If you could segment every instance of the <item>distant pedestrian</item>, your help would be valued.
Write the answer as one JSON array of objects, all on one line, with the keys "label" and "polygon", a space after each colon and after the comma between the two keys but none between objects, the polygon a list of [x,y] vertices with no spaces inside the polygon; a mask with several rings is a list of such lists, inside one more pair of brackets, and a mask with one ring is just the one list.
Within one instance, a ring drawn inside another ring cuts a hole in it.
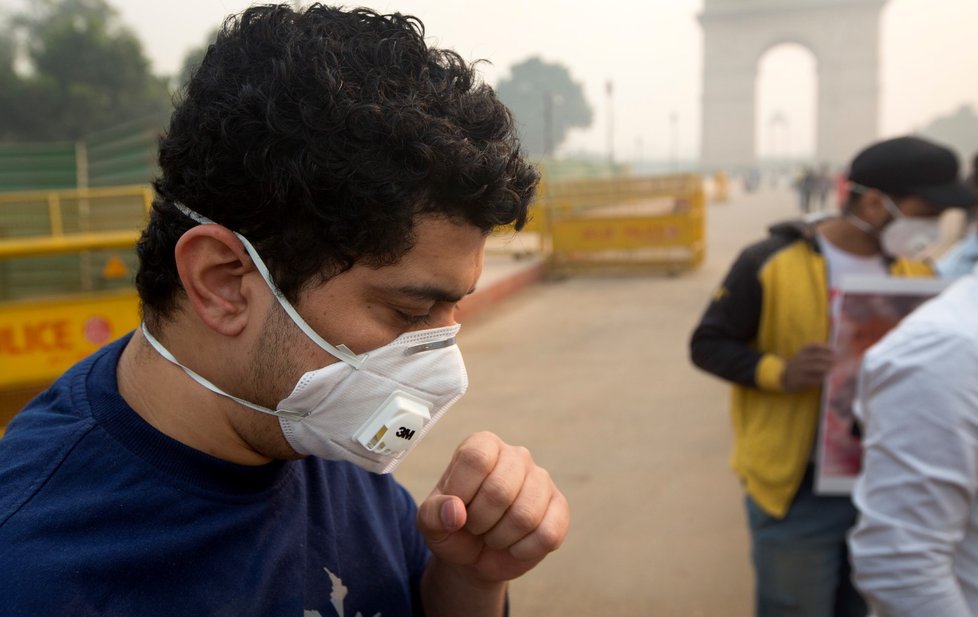
[{"label": "distant pedestrian", "polygon": [[856,510],[847,496],[821,496],[813,493],[813,453],[820,411],[821,383],[836,359],[828,343],[840,278],[850,274],[906,276],[929,276],[930,268],[906,257],[920,250],[920,225],[930,224],[945,207],[969,205],[970,192],[957,181],[957,160],[950,150],[922,139],[903,137],[875,143],[857,154],[850,166],[848,195],[841,215],[814,222],[794,221],[771,227],[769,238],[746,248],[735,261],[693,333],[690,345],[692,360],[698,367],[733,383],[732,413],[735,444],[731,462],[744,487],[756,582],[756,612],[757,616],[854,617],[866,614],[866,605],[850,581],[845,536],[856,519]]},{"label": "distant pedestrian", "polygon": [[815,175],[812,169],[804,166],[794,182],[794,187],[798,196],[800,210],[804,214],[811,212],[811,208],[813,193],[815,192],[817,183]]},{"label": "distant pedestrian", "polygon": [[760,182],[760,171],[756,168],[753,167],[743,172],[743,183],[744,191],[748,193],[754,192],[759,188]]},{"label": "distant pedestrian", "polygon": [[827,206],[828,198],[833,186],[833,180],[830,168],[828,164],[823,164],[815,175],[814,180],[814,188],[817,199],[819,211],[825,211]]}]

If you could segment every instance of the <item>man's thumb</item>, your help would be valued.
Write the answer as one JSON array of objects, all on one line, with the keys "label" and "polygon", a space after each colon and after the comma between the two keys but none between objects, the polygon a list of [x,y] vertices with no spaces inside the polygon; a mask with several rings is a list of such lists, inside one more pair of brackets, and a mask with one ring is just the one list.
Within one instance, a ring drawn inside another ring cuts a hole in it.
[{"label": "man's thumb", "polygon": [[423,534],[430,540],[436,542],[442,541],[451,534],[463,528],[467,519],[467,513],[464,504],[461,499],[454,495],[432,494],[419,506],[418,517],[418,525]]}]

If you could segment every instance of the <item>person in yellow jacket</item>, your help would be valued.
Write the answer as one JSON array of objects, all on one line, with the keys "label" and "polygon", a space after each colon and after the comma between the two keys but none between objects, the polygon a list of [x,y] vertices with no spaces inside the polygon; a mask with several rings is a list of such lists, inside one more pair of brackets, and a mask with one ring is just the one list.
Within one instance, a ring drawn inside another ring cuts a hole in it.
[{"label": "person in yellow jacket", "polygon": [[829,344],[836,291],[842,278],[848,275],[931,276],[931,267],[914,259],[939,237],[936,218],[945,207],[968,207],[976,196],[959,180],[957,155],[943,146],[915,137],[901,137],[874,143],[855,156],[850,165],[848,198],[839,217],[784,223],[771,227],[769,237],[744,249],[715,293],[690,341],[691,359],[697,367],[733,383],[732,414],[735,441],[731,464],[744,485],[756,584],[756,616],[761,617],[844,617],[866,615],[866,605],[850,581],[846,537],[857,516],[849,496],[819,496],[812,492],[813,462],[822,383],[834,360]]}]

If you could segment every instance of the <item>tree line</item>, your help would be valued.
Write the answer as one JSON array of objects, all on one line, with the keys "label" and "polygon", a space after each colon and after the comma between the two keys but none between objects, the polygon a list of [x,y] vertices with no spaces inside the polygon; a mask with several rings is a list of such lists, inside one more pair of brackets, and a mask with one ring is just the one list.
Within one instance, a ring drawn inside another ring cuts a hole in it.
[{"label": "tree line", "polygon": [[[166,118],[179,90],[202,59],[216,30],[198,48],[188,51],[178,76],[155,75],[137,34],[122,22],[117,10],[105,0],[31,0],[22,11],[6,16],[0,23],[0,143],[73,141],[130,120],[154,116]],[[580,84],[574,81],[565,66],[532,58],[511,67],[511,74],[496,86],[500,99],[509,106],[520,126],[525,149],[535,156],[552,156],[572,128],[589,126],[593,116]]]}]

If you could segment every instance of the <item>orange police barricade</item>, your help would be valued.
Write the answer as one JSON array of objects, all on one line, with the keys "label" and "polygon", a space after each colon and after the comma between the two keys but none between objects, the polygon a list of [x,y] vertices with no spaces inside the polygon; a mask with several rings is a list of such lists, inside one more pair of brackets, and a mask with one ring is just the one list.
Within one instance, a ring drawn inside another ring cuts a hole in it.
[{"label": "orange police barricade", "polygon": [[692,174],[655,177],[634,177],[556,182],[545,186],[532,210],[534,216],[539,218],[543,238],[541,246],[547,257],[548,273],[557,275],[582,271],[652,269],[675,273],[698,267],[705,257],[705,196],[701,177]]},{"label": "orange police barricade", "polygon": [[139,186],[0,194],[0,430],[31,396],[43,389],[71,365],[138,325],[138,298],[130,279],[137,263],[134,248],[152,201],[152,188]]}]

